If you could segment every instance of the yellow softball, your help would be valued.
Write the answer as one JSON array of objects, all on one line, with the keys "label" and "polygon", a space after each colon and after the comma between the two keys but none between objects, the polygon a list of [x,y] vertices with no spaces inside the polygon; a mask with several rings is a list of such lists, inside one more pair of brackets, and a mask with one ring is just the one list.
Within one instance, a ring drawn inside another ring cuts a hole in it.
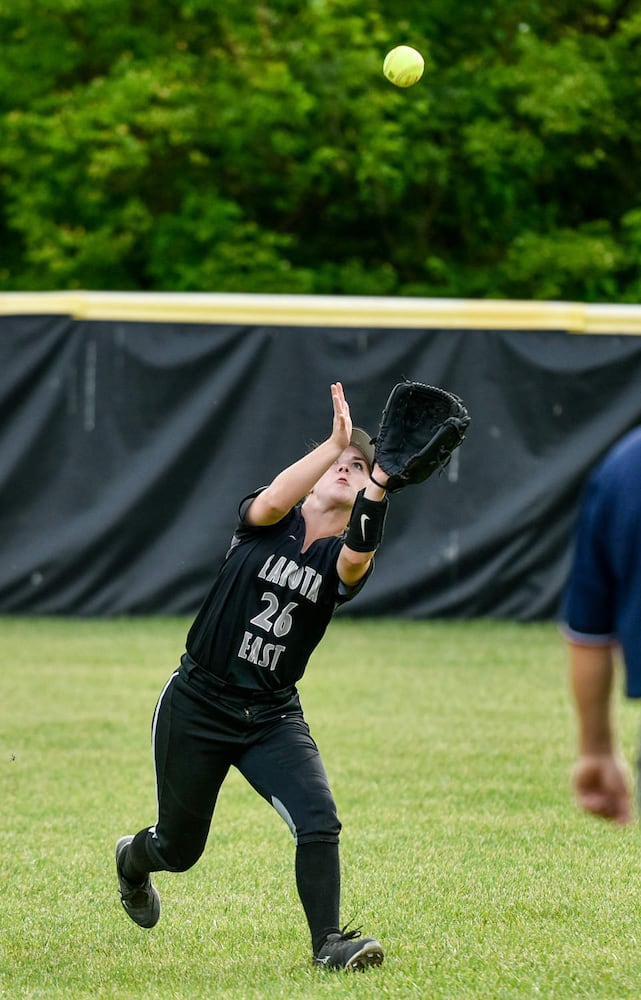
[{"label": "yellow softball", "polygon": [[424,71],[424,60],[421,54],[415,49],[406,45],[399,45],[388,52],[383,62],[383,72],[386,78],[395,86],[405,88],[412,86],[420,80]]}]

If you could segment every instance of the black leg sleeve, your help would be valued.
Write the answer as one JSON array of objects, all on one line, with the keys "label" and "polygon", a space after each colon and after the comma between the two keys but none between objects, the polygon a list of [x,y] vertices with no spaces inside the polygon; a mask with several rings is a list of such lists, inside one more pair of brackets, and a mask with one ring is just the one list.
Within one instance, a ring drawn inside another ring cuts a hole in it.
[{"label": "black leg sleeve", "polygon": [[316,955],[329,934],[340,931],[339,922],[340,898],[340,873],[339,844],[316,842],[299,845],[296,850],[296,876],[297,888],[310,929],[313,953]]},{"label": "black leg sleeve", "polygon": [[148,835],[148,830],[144,829],[137,834],[132,842],[124,853],[122,868],[125,878],[133,884],[138,884],[143,882],[149,872],[155,869],[156,866],[150,860],[146,850],[146,843]]}]

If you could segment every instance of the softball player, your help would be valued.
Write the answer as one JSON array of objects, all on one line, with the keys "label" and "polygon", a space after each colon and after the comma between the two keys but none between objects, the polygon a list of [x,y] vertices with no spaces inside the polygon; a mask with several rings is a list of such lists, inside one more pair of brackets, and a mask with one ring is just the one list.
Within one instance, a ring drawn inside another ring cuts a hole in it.
[{"label": "softball player", "polygon": [[321,758],[303,715],[296,686],[336,607],[356,596],[371,572],[374,553],[382,538],[387,507],[385,471],[374,461],[374,450],[365,431],[353,427],[342,385],[332,384],[333,422],[331,435],[315,449],[279,474],[269,486],[246,497],[240,504],[238,525],[221,569],[190,630],[179,669],[168,679],[155,709],[152,732],[158,803],[157,821],[134,835],[121,837],[116,846],[116,863],[122,904],[128,915],[141,927],[152,928],[160,917],[160,898],[149,877],[152,871],[185,871],[196,863],[205,847],[219,790],[232,764],[287,822],[296,843],[295,881],[310,930],[314,962],[329,968],[361,968],[384,961],[380,943],[340,926],[339,818]]}]

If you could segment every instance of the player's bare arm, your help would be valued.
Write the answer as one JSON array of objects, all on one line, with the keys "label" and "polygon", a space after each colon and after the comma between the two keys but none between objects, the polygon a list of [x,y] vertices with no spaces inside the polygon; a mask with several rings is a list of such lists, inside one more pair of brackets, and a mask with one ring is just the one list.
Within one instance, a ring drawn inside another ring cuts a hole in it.
[{"label": "player's bare arm", "polygon": [[252,525],[271,525],[282,519],[302,498],[306,496],[321,477],[332,465],[349,444],[352,428],[349,406],[345,398],[342,384],[338,382],[331,385],[331,393],[333,408],[333,423],[331,435],[313,450],[278,474],[268,487],[255,498],[246,514],[246,520]]}]

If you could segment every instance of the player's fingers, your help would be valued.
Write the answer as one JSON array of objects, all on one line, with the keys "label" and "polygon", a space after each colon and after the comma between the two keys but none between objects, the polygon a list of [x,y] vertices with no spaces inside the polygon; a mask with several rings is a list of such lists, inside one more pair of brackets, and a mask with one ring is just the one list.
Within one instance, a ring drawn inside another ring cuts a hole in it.
[{"label": "player's fingers", "polygon": [[631,813],[628,801],[619,805],[616,814],[613,818],[618,825],[627,825],[631,820]]},{"label": "player's fingers", "polygon": [[577,796],[577,801],[582,809],[595,815],[610,819],[611,817],[611,808],[606,797],[599,793],[582,793]]},{"label": "player's fingers", "polygon": [[631,818],[630,799],[627,788],[623,788],[613,792],[611,798],[611,818],[617,823],[621,825],[627,824]]},{"label": "player's fingers", "polygon": [[346,446],[349,442],[352,430],[352,425],[349,405],[344,395],[342,384],[339,382],[332,385],[332,397],[334,409],[334,432],[338,434],[343,445]]},{"label": "player's fingers", "polygon": [[629,799],[626,793],[622,794],[605,790],[578,790],[577,795],[577,800],[581,808],[593,814],[618,823],[624,826],[630,819]]}]

